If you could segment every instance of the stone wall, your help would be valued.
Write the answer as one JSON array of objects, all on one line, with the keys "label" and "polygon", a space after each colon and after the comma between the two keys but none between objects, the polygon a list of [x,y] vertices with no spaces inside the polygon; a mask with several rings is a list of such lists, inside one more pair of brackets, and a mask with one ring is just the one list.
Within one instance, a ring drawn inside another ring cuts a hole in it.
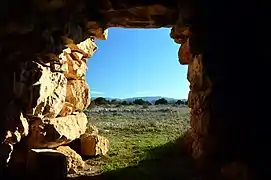
[{"label": "stone wall", "polygon": [[[34,148],[55,148],[61,145],[65,145],[78,138],[85,133],[87,124],[87,116],[82,112],[90,103],[90,91],[85,79],[85,76],[87,68],[86,64],[88,60],[96,51],[97,47],[92,39],[89,38],[78,44],[68,44],[66,49],[59,55],[51,54],[44,56],[38,56],[34,61],[19,62],[17,68],[12,77],[13,96],[7,105],[6,120],[1,122],[6,126],[2,127],[3,133],[2,141],[6,146],[11,147],[18,143],[27,150]],[[5,162],[8,163],[12,151],[12,147],[6,152],[0,154],[4,155]]]},{"label": "stone wall", "polygon": [[[85,79],[88,58],[92,57],[97,48],[93,40],[106,40],[109,27],[157,28],[162,27],[170,27],[175,23],[177,10],[174,2],[133,2],[127,1],[123,2],[117,1],[64,1],[60,0],[46,1],[28,1],[23,3],[17,0],[2,1],[0,18],[2,23],[0,30],[0,40],[1,74],[0,79],[4,88],[2,92],[4,96],[0,103],[3,107],[0,111],[1,116],[0,127],[0,167],[7,167],[28,166],[26,161],[28,156],[37,158],[36,154],[42,154],[49,158],[46,154],[59,155],[53,149],[59,150],[59,146],[67,145],[80,137],[86,132],[87,118],[83,111],[90,104],[90,91]],[[81,144],[92,143],[93,149],[89,149],[83,146],[84,154],[102,154],[106,153],[108,141],[102,137],[93,135],[83,138]],[[104,145],[102,151],[93,147]],[[36,162],[31,158],[30,163]]]}]

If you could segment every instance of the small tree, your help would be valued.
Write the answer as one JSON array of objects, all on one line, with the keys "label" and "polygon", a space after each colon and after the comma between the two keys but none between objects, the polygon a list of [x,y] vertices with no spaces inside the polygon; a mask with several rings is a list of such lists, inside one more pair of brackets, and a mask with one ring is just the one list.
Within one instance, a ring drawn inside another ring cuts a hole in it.
[{"label": "small tree", "polygon": [[128,105],[127,101],[122,101],[121,104],[124,105]]},{"label": "small tree", "polygon": [[155,101],[155,105],[163,104],[167,104],[168,103],[166,99],[164,98],[160,98],[162,99],[159,99]]},{"label": "small tree", "polygon": [[106,98],[101,97],[99,97],[95,99],[94,102],[96,105],[104,105],[109,103],[110,102],[105,99]]},{"label": "small tree", "polygon": [[111,102],[111,104],[116,104],[117,100],[116,99],[112,99]]},{"label": "small tree", "polygon": [[177,100],[175,104],[180,105],[185,103],[181,100]]},{"label": "small tree", "polygon": [[133,103],[138,105],[142,105],[146,103],[143,99],[137,99],[133,101]]}]

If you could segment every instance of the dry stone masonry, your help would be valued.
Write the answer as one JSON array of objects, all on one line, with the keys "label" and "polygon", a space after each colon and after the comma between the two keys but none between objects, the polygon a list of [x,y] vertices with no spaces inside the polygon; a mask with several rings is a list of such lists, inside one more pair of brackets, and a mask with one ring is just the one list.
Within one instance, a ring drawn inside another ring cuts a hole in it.
[{"label": "dry stone masonry", "polygon": [[[67,172],[62,169],[58,169],[60,174],[56,174],[56,177],[64,177],[68,173],[77,173],[79,169],[84,169],[84,162],[81,156],[67,146],[64,146],[79,138],[86,132],[88,120],[83,110],[87,108],[90,103],[90,91],[85,79],[88,58],[92,56],[97,49],[92,37],[90,37],[83,41],[77,44],[67,44],[67,47],[59,55],[51,53],[41,56],[37,56],[36,60],[23,62],[18,62],[18,69],[13,75],[13,86],[14,99],[7,105],[6,119],[3,140],[3,148],[6,148],[0,153],[4,158],[2,162],[8,165],[13,152],[13,145],[19,143],[26,151],[29,150],[29,153],[22,155],[25,159],[27,170],[30,172],[39,170],[47,160],[54,157],[62,159],[56,166],[67,167]],[[92,149],[93,155],[104,155],[108,150],[96,153],[95,148],[104,147],[108,149],[108,140],[104,140],[107,144],[103,146],[96,144],[95,138],[92,142],[82,143],[85,148]],[[98,37],[102,39],[107,39],[107,29],[103,32]]]},{"label": "dry stone masonry", "polygon": [[[188,137],[188,146],[199,167],[208,180],[220,178],[229,179],[271,179],[269,168],[271,158],[270,137],[270,90],[267,85],[270,80],[270,31],[268,24],[270,20],[268,5],[260,9],[254,1],[247,2],[223,0],[219,1],[211,0],[151,0],[147,1],[139,0],[66,0],[38,0],[32,1],[10,0],[2,0],[0,7],[0,53],[1,61],[0,72],[1,92],[0,125],[0,167],[12,167],[13,157],[24,157],[31,172],[43,173],[42,169],[52,167],[45,164],[44,159],[50,158],[57,164],[65,168],[49,171],[57,177],[63,177],[73,167],[69,164],[75,160],[80,165],[79,160],[70,149],[62,149],[58,152],[60,146],[65,146],[81,136],[86,131],[87,119],[83,112],[90,102],[89,89],[84,77],[86,73],[88,58],[92,56],[97,49],[94,40],[98,39],[103,40],[107,39],[109,27],[139,28],[153,28],[168,27],[173,28],[169,36],[177,43],[181,45],[178,54],[180,64],[188,65],[188,81],[190,82],[189,105],[191,109],[191,123],[192,131]],[[97,135],[93,134],[84,139],[83,144],[90,139],[95,139],[96,144],[109,144]],[[107,152],[106,148],[98,150],[94,148],[92,154]],[[86,149],[88,155],[90,150]]]}]

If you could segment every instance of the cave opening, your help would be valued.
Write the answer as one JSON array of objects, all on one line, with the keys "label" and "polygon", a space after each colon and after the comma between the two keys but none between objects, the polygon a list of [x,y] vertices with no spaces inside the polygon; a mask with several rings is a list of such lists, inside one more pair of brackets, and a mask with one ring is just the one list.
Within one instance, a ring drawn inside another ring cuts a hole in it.
[{"label": "cave opening", "polygon": [[[164,179],[167,175],[174,179],[175,176],[187,178],[192,173],[192,169],[184,168],[187,170],[180,171],[168,164],[171,160],[180,166],[185,166],[185,161],[189,157],[182,157],[173,152],[181,152],[180,142],[184,135],[190,130],[189,115],[190,111],[187,105],[187,101],[189,88],[189,84],[186,79],[187,75],[187,66],[180,66],[177,55],[180,45],[176,44],[169,36],[171,29],[167,28],[149,29],[117,28],[109,28],[109,35],[107,41],[95,41],[98,47],[97,51],[87,62],[88,69],[86,77],[89,86],[92,101],[89,107],[85,112],[89,120],[89,127],[98,126],[99,134],[109,139],[110,145],[109,152],[103,156],[86,161],[91,164],[101,164],[100,171],[106,174],[115,174],[116,178],[132,179],[133,174],[137,174],[138,178],[143,177],[151,179],[156,178]],[[131,168],[135,170],[129,177],[127,174],[127,170]],[[166,173],[160,173],[163,168],[167,169]],[[149,162],[157,160],[157,165]],[[143,161],[149,165],[142,165]],[[150,169],[157,169],[155,172]],[[167,164],[167,167],[161,164]],[[156,153],[160,151],[160,155]]]}]

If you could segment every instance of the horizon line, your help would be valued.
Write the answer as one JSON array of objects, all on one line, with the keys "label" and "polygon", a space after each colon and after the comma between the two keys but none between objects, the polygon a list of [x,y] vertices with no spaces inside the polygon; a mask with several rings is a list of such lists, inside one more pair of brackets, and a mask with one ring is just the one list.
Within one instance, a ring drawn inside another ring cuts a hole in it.
[{"label": "horizon line", "polygon": [[135,98],[139,98],[154,97],[166,98],[177,99],[189,99],[187,98],[178,98],[174,97],[162,96],[157,96],[153,95],[155,96],[139,96],[127,97],[123,98],[119,97],[112,97],[108,96],[110,97],[106,96],[91,96],[91,98],[96,98],[100,97],[104,98],[117,99],[124,99]]}]

